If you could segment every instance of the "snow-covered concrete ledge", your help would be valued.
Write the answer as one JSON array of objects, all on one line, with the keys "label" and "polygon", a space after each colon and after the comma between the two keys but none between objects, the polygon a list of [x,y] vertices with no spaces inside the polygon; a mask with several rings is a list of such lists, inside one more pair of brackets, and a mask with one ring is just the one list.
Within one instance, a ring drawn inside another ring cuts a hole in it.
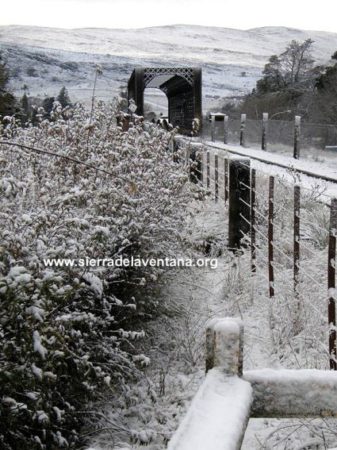
[{"label": "snow-covered concrete ledge", "polygon": [[337,417],[337,372],[333,371],[309,370],[284,370],[265,369],[248,371],[243,373],[243,379],[249,382],[253,389],[253,404],[251,410],[251,417],[280,417],[284,418],[297,417]]},{"label": "snow-covered concrete ledge", "polygon": [[243,338],[243,322],[236,318],[227,318],[223,319],[214,319],[209,322],[206,331],[206,377],[181,424],[168,445],[168,450],[240,450],[246,428],[250,417],[276,417],[281,418],[302,417],[337,417],[337,372],[316,370],[298,370],[270,369],[254,370],[242,372]]},{"label": "snow-covered concrete ledge", "polygon": [[206,378],[194,399],[184,419],[168,445],[168,450],[240,450],[250,415],[250,409],[253,399],[251,384],[239,378],[242,374],[243,334],[243,324],[241,320],[236,318],[225,318],[209,320],[206,332]]},{"label": "snow-covered concrete ledge", "polygon": [[237,376],[226,376],[222,368],[214,368],[209,371],[204,382],[192,402],[187,414],[174,435],[168,446],[168,450],[236,450],[240,449],[249,418],[252,401],[252,389],[249,383],[241,379]]}]

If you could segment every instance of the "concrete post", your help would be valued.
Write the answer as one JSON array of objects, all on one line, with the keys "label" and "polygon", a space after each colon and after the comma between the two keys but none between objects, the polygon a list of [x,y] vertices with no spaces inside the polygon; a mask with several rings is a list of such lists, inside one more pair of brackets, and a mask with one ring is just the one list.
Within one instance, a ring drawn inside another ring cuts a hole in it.
[{"label": "concrete post", "polygon": [[299,159],[300,157],[300,130],[301,120],[301,116],[295,116],[294,133],[294,151],[293,156],[295,159]]},{"label": "concrete post", "polygon": [[206,331],[206,372],[215,367],[221,368],[225,375],[231,376],[235,375],[242,376],[243,356],[243,324],[241,320],[237,318],[225,318],[223,319],[213,319],[208,323]]},{"label": "concrete post", "polygon": [[214,142],[215,142],[215,116],[213,115],[211,115],[211,141]]},{"label": "concrete post", "polygon": [[240,134],[240,146],[245,146],[245,138],[246,120],[246,114],[241,114]]},{"label": "concrete post", "polygon": [[229,118],[228,115],[225,115],[224,118],[224,144],[228,144],[228,122]]},{"label": "concrete post", "polygon": [[262,126],[262,141],[261,146],[262,150],[267,150],[267,141],[268,123],[268,113],[263,113]]}]

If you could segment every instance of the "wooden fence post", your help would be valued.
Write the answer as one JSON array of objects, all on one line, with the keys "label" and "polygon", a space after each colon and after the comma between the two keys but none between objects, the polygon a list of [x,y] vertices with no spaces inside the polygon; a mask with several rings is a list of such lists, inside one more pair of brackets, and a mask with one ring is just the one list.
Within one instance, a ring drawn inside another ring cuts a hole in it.
[{"label": "wooden fence post", "polygon": [[274,235],[273,231],[274,209],[274,177],[270,176],[269,179],[269,192],[268,201],[269,205],[268,214],[268,263],[269,285],[269,294],[270,298],[274,298],[274,270],[273,263],[274,259],[273,244]]},{"label": "wooden fence post", "polygon": [[211,113],[211,141],[214,142],[215,142],[215,115],[212,115]]},{"label": "wooden fence post", "polygon": [[179,161],[178,153],[179,149],[179,145],[178,141],[175,136],[173,139],[172,157],[173,161],[173,162],[178,163]]},{"label": "wooden fence post", "polygon": [[246,119],[246,114],[241,114],[240,132],[240,146],[245,146],[245,137]]},{"label": "wooden fence post", "polygon": [[251,237],[251,269],[252,273],[256,273],[256,232],[255,228],[256,224],[255,216],[256,200],[256,169],[252,169],[251,174],[251,190],[250,195],[250,211],[251,231],[250,229]]},{"label": "wooden fence post", "polygon": [[210,153],[208,150],[206,153],[206,188],[209,189],[210,187]]},{"label": "wooden fence post", "polygon": [[242,158],[235,158],[229,160],[229,236],[228,241],[230,250],[236,250],[240,248],[242,237],[248,234],[250,230],[250,208],[249,204],[250,200],[250,160]]},{"label": "wooden fence post", "polygon": [[224,201],[226,202],[227,187],[226,172],[226,157],[224,157],[223,160],[223,189]]},{"label": "wooden fence post", "polygon": [[202,171],[203,173],[202,164],[202,157],[201,159],[203,144],[197,143],[192,143],[194,144],[190,144],[190,152],[189,156],[190,160],[189,162],[190,166],[190,181],[193,183],[197,184],[202,183]]},{"label": "wooden fence post", "polygon": [[219,173],[218,158],[218,154],[215,154],[214,159],[215,157],[214,164],[215,164],[214,171],[214,186],[215,202],[219,201],[218,200],[219,194]]},{"label": "wooden fence post", "polygon": [[224,118],[224,144],[228,144],[228,115],[225,115]]},{"label": "wooden fence post", "polygon": [[185,165],[187,165],[189,169],[189,173],[190,173],[191,165],[191,148],[189,145],[185,147]]},{"label": "wooden fence post", "polygon": [[336,353],[336,306],[335,279],[336,271],[335,267],[336,261],[336,246],[337,224],[337,199],[335,198],[331,200],[329,236],[328,255],[328,294],[329,298],[328,305],[329,338],[330,370],[337,370]]},{"label": "wooden fence post", "polygon": [[224,194],[225,204],[228,200],[229,196],[229,162],[228,157],[225,157],[224,160]]},{"label": "wooden fence post", "polygon": [[262,124],[262,141],[261,146],[262,150],[267,150],[267,140],[268,124],[268,120],[269,116],[268,113],[263,113]]},{"label": "wooden fence post", "polygon": [[300,186],[295,185],[294,188],[294,255],[293,253],[294,259],[293,275],[294,283],[294,289],[295,295],[297,298],[298,294],[299,273],[300,255]]},{"label": "wooden fence post", "polygon": [[301,116],[295,116],[294,131],[294,149],[293,156],[295,159],[299,159],[300,157],[300,130],[301,120]]}]

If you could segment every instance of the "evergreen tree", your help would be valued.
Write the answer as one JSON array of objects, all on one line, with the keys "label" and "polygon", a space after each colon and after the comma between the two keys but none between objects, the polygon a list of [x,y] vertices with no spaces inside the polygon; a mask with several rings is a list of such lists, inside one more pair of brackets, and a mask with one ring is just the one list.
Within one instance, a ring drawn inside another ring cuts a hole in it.
[{"label": "evergreen tree", "polygon": [[269,92],[276,92],[282,89],[285,85],[285,81],[282,75],[281,70],[281,61],[278,55],[272,55],[269,59],[268,63],[264,66],[263,75],[264,75],[262,79],[257,81],[257,93],[262,94]]},{"label": "evergreen tree", "polygon": [[39,122],[39,118],[38,109],[35,105],[32,106],[31,115],[31,122],[33,126],[38,126]]},{"label": "evergreen tree", "polygon": [[21,99],[20,103],[21,105],[21,111],[22,123],[25,124],[29,119],[30,115],[30,111],[28,98],[26,92],[25,92]]},{"label": "evergreen tree", "polygon": [[286,111],[291,111],[292,115],[300,114],[307,119],[310,107],[311,100],[314,95],[316,79],[323,70],[319,67],[314,67],[314,61],[311,55],[311,47],[313,42],[310,38],[302,42],[292,40],[288,45],[283,52],[278,55],[272,55],[269,59],[263,70],[263,77],[257,81],[256,87],[251,94],[245,96],[240,109],[247,114],[252,117],[260,118],[263,112],[268,112],[272,116],[284,111],[282,119],[286,119],[287,115]]},{"label": "evergreen tree", "polygon": [[64,108],[71,105],[71,103],[67,89],[63,86],[59,93],[59,94],[57,97],[57,101],[59,101],[62,107],[63,108]]},{"label": "evergreen tree", "polygon": [[273,54],[264,68],[263,74],[263,78],[257,82],[257,94],[263,94],[270,92],[277,92],[284,89],[304,89],[311,86],[315,75],[313,69],[314,61],[311,55],[311,47],[313,42],[310,38],[301,43],[295,40],[291,41],[283,53],[278,56]]},{"label": "evergreen tree", "polygon": [[14,114],[15,110],[15,99],[13,95],[9,91],[8,93],[7,87],[9,79],[9,75],[8,70],[1,54],[0,55],[0,116],[10,115]]},{"label": "evergreen tree", "polygon": [[316,85],[317,91],[312,113],[314,120],[327,123],[336,122],[337,120],[337,51],[332,56],[333,64],[326,67],[317,79]]},{"label": "evergreen tree", "polygon": [[43,101],[42,106],[45,111],[46,115],[46,117],[50,117],[50,114],[53,108],[53,105],[55,101],[55,97],[46,97]]}]

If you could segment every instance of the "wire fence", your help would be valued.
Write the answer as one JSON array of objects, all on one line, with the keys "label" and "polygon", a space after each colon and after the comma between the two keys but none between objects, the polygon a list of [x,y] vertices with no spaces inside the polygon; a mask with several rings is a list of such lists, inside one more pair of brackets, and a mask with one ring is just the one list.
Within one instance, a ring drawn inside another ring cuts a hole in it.
[{"label": "wire fence", "polygon": [[[260,120],[247,119],[244,113],[240,119],[233,119],[225,115],[214,114],[215,120],[208,119],[203,121],[202,136],[203,140],[211,140],[228,144],[237,145],[243,142],[243,146],[259,149],[263,149],[271,152],[288,155],[294,155],[295,135],[296,126],[294,121],[279,120],[274,119]],[[325,159],[335,161],[337,165],[337,124],[329,124],[311,123],[303,121],[299,125],[298,148],[298,157],[320,161]],[[223,120],[227,117],[226,121]]]},{"label": "wire fence", "polygon": [[300,183],[295,176],[293,184],[282,176],[269,176],[251,167],[251,159],[238,158],[224,151],[214,152],[201,143],[191,143],[188,147],[187,159],[190,163],[191,180],[203,185],[216,202],[221,202],[228,211],[229,220],[228,231],[228,245],[237,255],[244,254],[250,261],[250,281],[252,289],[259,290],[258,294],[270,298],[270,313],[269,322],[274,342],[280,349],[291,342],[295,348],[293,353],[305,351],[306,367],[337,370],[336,349],[335,289],[336,238],[337,222],[337,200],[326,194],[321,186],[309,187]]}]

